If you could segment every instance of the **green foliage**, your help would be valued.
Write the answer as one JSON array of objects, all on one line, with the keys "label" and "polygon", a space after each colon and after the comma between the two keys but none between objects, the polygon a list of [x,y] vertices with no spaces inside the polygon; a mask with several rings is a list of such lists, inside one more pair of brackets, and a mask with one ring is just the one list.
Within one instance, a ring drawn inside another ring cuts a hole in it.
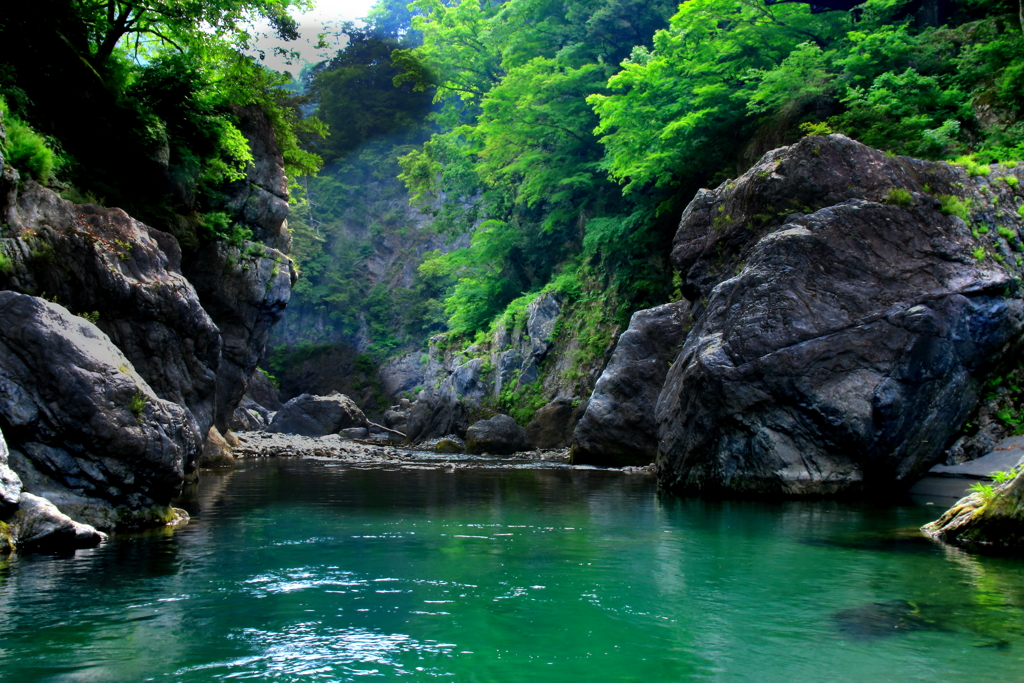
[{"label": "green foliage", "polygon": [[973,493],[980,495],[983,504],[987,504],[993,500],[995,496],[995,488],[990,484],[986,484],[979,482],[969,487],[969,490]]},{"label": "green foliage", "polygon": [[139,418],[150,398],[140,390],[137,390],[134,395],[130,398],[129,405],[130,411],[138,418]]},{"label": "green foliage", "polygon": [[970,211],[971,200],[967,199],[961,199],[952,195],[940,195],[939,197],[942,214],[959,217],[965,221],[968,221],[970,217]]},{"label": "green foliage", "polygon": [[911,206],[914,202],[913,195],[907,190],[899,188],[890,188],[883,203],[904,207],[905,208]]},{"label": "green foliage", "polygon": [[820,123],[807,122],[800,124],[800,130],[808,136],[823,136],[832,134],[833,132],[830,126],[825,123]]},{"label": "green foliage", "polygon": [[978,260],[983,260],[986,255],[986,251],[984,247],[979,247],[973,251],[973,256]]},{"label": "green foliage", "polygon": [[1002,237],[1007,240],[1011,240],[1017,237],[1017,234],[1014,230],[1004,226],[997,226],[997,233]]},{"label": "green foliage", "polygon": [[85,312],[78,314],[80,318],[81,317],[94,325],[98,323],[100,316],[99,311],[93,311],[91,312]]},{"label": "green foliage", "polygon": [[7,274],[13,273],[15,266],[13,259],[5,253],[0,250],[0,272]]},{"label": "green foliage", "polygon": [[0,124],[6,129],[6,144],[0,143],[0,151],[8,162],[23,173],[44,185],[48,184],[54,171],[55,161],[55,153],[44,138],[20,119],[11,115],[4,98],[0,96]]},{"label": "green foliage", "polygon": [[969,176],[986,176],[990,174],[991,170],[989,166],[984,164],[980,164],[975,160],[975,155],[965,155],[955,158],[951,163],[965,168]]},{"label": "green foliage", "polygon": [[1016,188],[1019,182],[1018,178],[1014,176],[1004,176],[996,178],[996,180],[1000,180],[1006,183],[1010,188]]}]

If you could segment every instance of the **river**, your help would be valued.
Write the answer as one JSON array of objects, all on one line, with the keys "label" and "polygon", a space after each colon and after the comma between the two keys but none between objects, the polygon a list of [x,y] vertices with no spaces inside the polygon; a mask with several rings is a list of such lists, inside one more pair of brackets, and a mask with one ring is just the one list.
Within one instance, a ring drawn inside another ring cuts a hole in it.
[{"label": "river", "polygon": [[938,507],[827,502],[718,502],[660,496],[650,475],[580,469],[407,469],[342,466],[324,459],[252,459],[235,471],[206,475],[185,505],[192,523],[176,530],[115,536],[101,547],[66,556],[16,555],[0,567],[0,678],[5,681],[116,682],[447,680],[462,682],[565,681],[945,682],[981,676],[995,682],[1024,680],[1024,562],[976,556],[936,545],[913,530],[939,513]]}]

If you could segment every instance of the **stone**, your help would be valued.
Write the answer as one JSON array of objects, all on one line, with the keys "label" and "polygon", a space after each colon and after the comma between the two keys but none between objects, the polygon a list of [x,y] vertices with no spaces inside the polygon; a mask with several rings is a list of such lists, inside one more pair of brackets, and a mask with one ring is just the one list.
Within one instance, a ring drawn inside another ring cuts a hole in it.
[{"label": "stone", "polygon": [[205,440],[202,453],[198,461],[198,466],[205,468],[217,468],[234,467],[236,462],[232,452],[232,447],[215,427],[211,427]]},{"label": "stone", "polygon": [[573,397],[563,397],[554,400],[537,410],[533,418],[526,426],[527,439],[531,448],[548,449],[563,448],[570,445],[573,437],[574,430],[587,409],[587,401]]},{"label": "stone", "polygon": [[507,415],[499,414],[487,420],[483,420],[473,423],[466,431],[466,452],[477,454],[485,453],[496,454],[509,454],[527,450],[529,446],[526,435],[526,430],[517,424],[514,419]]},{"label": "stone", "polygon": [[277,413],[267,430],[271,432],[309,436],[321,436],[338,433],[343,429],[357,427],[368,428],[368,421],[362,412],[349,397],[339,393],[334,393],[327,396],[318,396],[303,394],[287,402]]},{"label": "stone", "polygon": [[253,373],[247,384],[246,395],[256,403],[264,407],[269,411],[278,411],[283,405],[277,389],[271,380],[262,369],[257,368]]},{"label": "stone", "polygon": [[[0,293],[0,422],[7,437],[26,461],[56,485],[52,490],[103,501],[127,520],[150,509],[166,506],[182,489],[186,463],[194,463],[202,442],[193,417],[181,406],[159,398],[122,353],[99,328],[55,303],[5,290]],[[42,495],[18,468],[13,448],[10,462],[30,494]]]},{"label": "stone", "polygon": [[9,467],[9,450],[2,433],[0,433],[0,518],[16,509],[19,503],[22,490],[22,482],[19,476]]},{"label": "stone", "polygon": [[250,241],[237,246],[224,242],[210,243],[191,255],[182,268],[197,292],[204,308],[219,329],[223,343],[216,381],[215,426],[222,432],[230,428],[229,422],[246,392],[249,381],[264,353],[271,328],[282,316],[289,300],[291,287],[298,278],[293,262],[281,252]]},{"label": "stone", "polygon": [[353,427],[349,428],[341,429],[338,433],[344,437],[351,439],[367,439],[369,436],[369,430],[364,427]]},{"label": "stone", "polygon": [[692,323],[689,313],[689,302],[681,301],[634,313],[627,329],[619,338],[612,356],[597,382],[583,415],[573,434],[572,457],[574,463],[608,466],[645,465],[654,461],[658,451],[658,426],[654,415],[657,401],[672,361],[678,352]]},{"label": "stone", "polygon": [[448,454],[453,454],[464,453],[465,449],[464,445],[453,439],[441,439],[435,444],[434,449],[435,453]]},{"label": "stone", "polygon": [[[659,449],[657,468],[661,484],[670,491],[756,495],[834,495],[907,487],[943,457],[977,405],[990,374],[1011,362],[1024,325],[1019,269],[1007,246],[974,235],[961,218],[943,214],[935,195],[965,195],[979,207],[993,206],[964,170],[941,163],[891,157],[839,135],[809,138],[770,153],[741,178],[699,193],[683,214],[671,257],[683,280],[682,291],[694,305],[694,325],[666,378],[656,406]],[[905,206],[888,203],[888,191],[903,188],[911,199]],[[1015,231],[1024,227],[1014,211],[1000,218]],[[975,257],[978,248],[1001,254],[1000,259]]]},{"label": "stone", "polygon": [[555,327],[561,311],[562,297],[555,291],[543,293],[528,305],[527,333],[529,337],[531,355],[536,362],[542,360],[552,346]]},{"label": "stone", "polygon": [[77,522],[61,512],[55,505],[46,499],[23,491],[20,498],[18,511],[13,520],[16,530],[16,545],[19,550],[66,550],[96,546],[106,539],[106,535],[91,526]]},{"label": "stone", "polygon": [[42,293],[78,314],[98,313],[96,324],[128,359],[158,397],[186,407],[196,421],[197,432],[204,433],[214,421],[216,383],[222,348],[221,332],[203,308],[196,291],[181,272],[182,254],[175,237],[139,222],[120,209],[68,202],[52,191],[30,181],[23,185],[8,213],[8,226],[0,242],[14,263],[11,274],[0,276],[0,288],[29,294]]}]

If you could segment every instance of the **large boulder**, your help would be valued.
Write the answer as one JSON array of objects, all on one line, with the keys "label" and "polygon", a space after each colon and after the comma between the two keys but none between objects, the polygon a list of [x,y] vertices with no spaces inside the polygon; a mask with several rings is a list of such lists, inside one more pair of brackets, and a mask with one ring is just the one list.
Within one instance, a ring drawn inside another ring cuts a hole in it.
[{"label": "large boulder", "polygon": [[77,522],[62,512],[46,498],[23,492],[20,497],[19,508],[11,524],[16,530],[16,546],[21,550],[64,550],[97,546],[107,536],[89,525]]},{"label": "large boulder", "polygon": [[22,482],[20,478],[9,466],[9,450],[2,433],[0,433],[0,519],[17,508],[19,503],[22,490]]},{"label": "large boulder", "polygon": [[[905,486],[941,459],[978,403],[986,379],[1015,357],[1024,322],[1018,266],[1008,239],[1022,228],[1011,183],[995,183],[946,164],[891,157],[839,135],[806,138],[796,145],[771,152],[740,179],[700,192],[683,214],[671,257],[683,280],[683,292],[695,305],[695,323],[667,376],[657,404],[660,481],[670,490],[753,494],[824,495]],[[972,223],[989,229],[975,231],[954,213],[963,212],[966,199]],[[997,175],[1021,178],[1019,169],[997,169]]]},{"label": "large boulder", "polygon": [[348,396],[338,393],[325,396],[317,396],[309,394],[303,394],[288,401],[276,414],[266,431],[315,437],[338,433],[342,429],[368,427],[369,423],[363,413]]},{"label": "large boulder", "polygon": [[185,406],[196,420],[197,430],[203,434],[214,421],[216,381],[222,346],[220,331],[204,310],[195,290],[181,273],[181,252],[175,237],[138,222],[120,209],[71,202],[29,180],[13,196],[0,248],[13,261],[10,271],[0,274],[0,288],[44,296],[79,314],[98,314],[97,325],[130,360],[134,368],[160,398]]},{"label": "large boulder", "polygon": [[585,413],[587,401],[573,397],[566,397],[555,399],[537,410],[533,418],[526,426],[527,441],[532,448],[548,449],[562,448],[570,445],[575,428]]},{"label": "large boulder", "polygon": [[[88,507],[89,500],[103,508],[104,528],[154,518],[170,512],[169,501],[181,492],[186,464],[196,461],[202,441],[193,418],[183,407],[158,397],[125,356],[99,328],[55,303],[5,290],[0,293],[0,426],[11,444],[10,463],[28,492],[51,499],[68,494]],[[81,520],[82,516],[57,503],[63,511]]]},{"label": "large boulder", "polygon": [[529,446],[526,435],[526,430],[517,424],[514,419],[507,415],[499,414],[487,420],[483,420],[473,423],[466,431],[466,451],[472,453],[508,454],[527,450]]},{"label": "large boulder", "polygon": [[652,309],[637,311],[632,317],[628,329],[620,336],[612,356],[596,385],[585,412],[573,434],[572,462],[610,466],[629,465],[647,465],[656,459],[658,447],[658,428],[655,416],[656,403],[669,369],[692,322],[689,315],[689,302],[682,301],[666,304]]}]

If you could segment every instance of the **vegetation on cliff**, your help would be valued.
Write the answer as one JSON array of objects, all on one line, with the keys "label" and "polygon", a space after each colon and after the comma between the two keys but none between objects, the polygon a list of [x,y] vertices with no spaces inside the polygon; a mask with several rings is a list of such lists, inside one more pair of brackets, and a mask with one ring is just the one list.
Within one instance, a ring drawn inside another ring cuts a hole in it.
[{"label": "vegetation on cliff", "polygon": [[[267,19],[281,38],[297,38],[297,28],[287,11],[308,3],[288,0],[208,0],[187,4],[157,0],[136,3],[117,0],[49,0],[31,5],[16,2],[0,15],[0,89],[13,116],[10,145],[29,144],[23,152],[13,149],[9,160],[40,182],[50,182],[68,198],[119,206],[148,223],[173,233],[186,248],[203,240],[246,238],[225,211],[225,188],[243,179],[253,155],[239,127],[242,108],[258,107],[271,123],[290,175],[315,174],[321,160],[307,148],[311,138],[324,131],[317,119],[300,116],[301,100],[282,87],[290,78],[267,69],[245,52],[252,44],[251,21],[256,16]],[[29,126],[35,131],[35,139],[18,131]]]}]

